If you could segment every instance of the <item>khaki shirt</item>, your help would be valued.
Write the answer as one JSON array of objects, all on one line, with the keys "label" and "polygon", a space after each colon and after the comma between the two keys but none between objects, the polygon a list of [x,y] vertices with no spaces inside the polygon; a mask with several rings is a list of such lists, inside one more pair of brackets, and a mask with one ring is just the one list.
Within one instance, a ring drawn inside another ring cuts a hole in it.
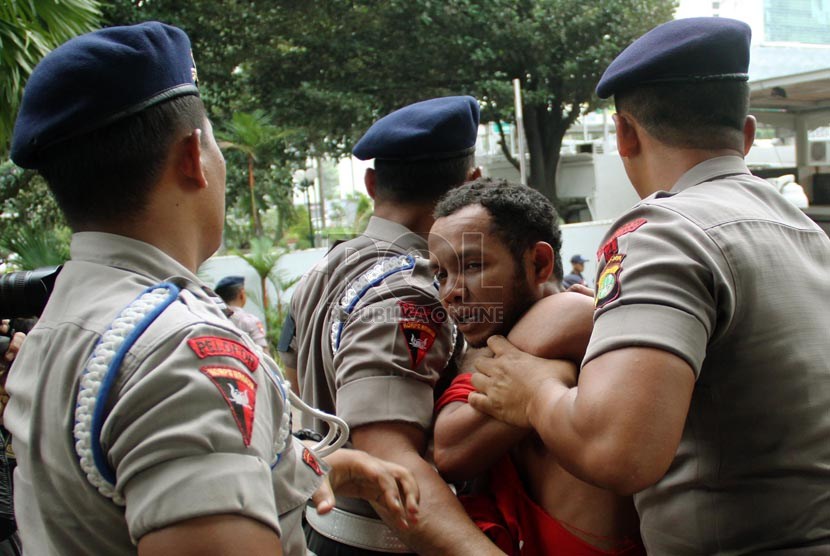
[{"label": "khaki shirt", "polygon": [[[399,224],[373,216],[363,236],[336,246],[302,278],[292,297],[291,307],[296,326],[294,349],[281,354],[286,364],[297,368],[302,398],[312,406],[339,416],[352,428],[372,423],[407,422],[427,430],[431,425],[433,406],[433,387],[455,352],[456,330],[446,317],[437,299],[437,292],[426,258],[426,241]],[[303,426],[325,433],[325,424],[305,414]]]},{"label": "khaki shirt", "polygon": [[227,307],[232,312],[230,319],[238,328],[244,332],[259,346],[266,349],[268,348],[268,344],[263,324],[255,315],[246,311],[240,307]]},{"label": "khaki shirt", "polygon": [[758,553],[787,546],[787,554],[807,554],[800,546],[824,546],[816,553],[830,552],[830,309],[830,241],[822,230],[763,180],[750,176],[741,157],[722,157],[703,162],[682,176],[669,192],[659,192],[643,200],[613,226],[598,254],[597,307],[594,330],[584,362],[610,351],[631,346],[652,347],[673,353],[689,363],[697,379],[681,443],[670,469],[658,483],[634,496],[648,554],[661,555]]},{"label": "khaki shirt", "polygon": [[[214,296],[193,274],[158,249],[142,242],[115,235],[87,232],[73,235],[72,258],[63,268],[42,318],[29,335],[13,367],[7,384],[11,399],[4,418],[13,435],[18,464],[15,474],[15,508],[24,546],[29,554],[135,554],[135,543],[146,533],[193,517],[225,513],[239,514],[258,520],[279,532],[286,554],[304,554],[305,548],[299,524],[301,509],[322,478],[308,465],[302,463],[303,448],[288,435],[287,448],[277,463],[274,449],[284,417],[285,399],[265,373],[279,372],[272,360],[228,321]],[[126,507],[118,506],[90,484],[80,467],[74,446],[75,407],[80,377],[91,351],[117,315],[146,288],[163,281],[173,281],[183,288],[177,300],[161,313],[129,349],[109,397],[100,440],[107,464],[116,476],[116,490],[125,497]]]}]

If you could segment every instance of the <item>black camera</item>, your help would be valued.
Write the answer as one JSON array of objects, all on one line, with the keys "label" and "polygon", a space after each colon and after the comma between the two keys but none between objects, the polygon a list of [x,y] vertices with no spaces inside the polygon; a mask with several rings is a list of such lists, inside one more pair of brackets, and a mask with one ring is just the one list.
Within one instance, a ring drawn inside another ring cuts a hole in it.
[{"label": "black camera", "polygon": [[5,353],[11,337],[15,331],[27,333],[34,324],[34,317],[38,317],[42,312],[53,289],[55,281],[62,267],[58,266],[52,266],[30,271],[23,271],[10,273],[0,276],[0,319],[7,319],[11,321],[8,337],[0,336],[0,354]]},{"label": "black camera", "polygon": [[[12,335],[18,331],[27,333],[42,312],[54,287],[55,281],[62,267],[58,266],[11,273],[0,276],[0,319],[10,319],[9,337],[0,336],[0,354],[5,353]],[[13,460],[6,452],[6,446],[10,439],[8,432],[0,425],[0,554],[19,554],[17,547],[19,542],[12,538],[17,529],[13,508],[12,472],[14,467]]]},{"label": "black camera", "polygon": [[0,276],[0,318],[8,319],[36,317],[41,314],[52,291],[56,279],[62,267],[58,266],[53,266],[30,271],[23,271],[10,273]]}]

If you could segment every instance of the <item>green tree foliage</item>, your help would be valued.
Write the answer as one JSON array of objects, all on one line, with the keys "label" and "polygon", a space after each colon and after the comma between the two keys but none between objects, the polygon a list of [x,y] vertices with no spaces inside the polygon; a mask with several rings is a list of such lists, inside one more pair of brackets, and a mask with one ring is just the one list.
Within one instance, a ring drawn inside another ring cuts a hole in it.
[{"label": "green tree foliage", "polygon": [[250,64],[250,85],[259,99],[292,126],[304,121],[311,141],[332,151],[347,150],[375,117],[412,101],[445,94],[472,94],[482,101],[485,121],[511,121],[513,117],[512,78],[522,82],[526,137],[530,157],[530,183],[555,201],[556,196],[555,173],[563,136],[582,111],[595,109],[599,101],[592,92],[603,70],[622,49],[648,29],[671,18],[676,3],[672,0],[449,0],[329,1],[284,3],[278,32],[265,39],[268,45]]},{"label": "green tree foliage", "polygon": [[[21,169],[9,161],[0,164],[0,247],[0,261],[11,262],[23,268],[36,268],[53,264],[60,264],[68,253],[69,232],[64,219],[52,196],[44,179],[35,172]],[[47,262],[57,259],[62,259],[57,263]]]},{"label": "green tree foliage", "polygon": [[13,126],[25,82],[34,67],[46,53],[70,38],[96,28],[100,18],[99,3],[94,0],[0,0],[0,153],[7,152]]},{"label": "green tree foliage", "polygon": [[555,173],[563,135],[582,111],[594,109],[599,102],[592,91],[606,65],[637,36],[672,17],[676,0],[319,0],[254,3],[241,0],[181,3],[176,0],[133,1],[109,14],[140,20],[156,18],[183,26],[192,36],[201,78],[215,115],[229,116],[234,110],[264,109],[278,125],[300,130],[289,153],[297,157],[345,154],[374,119],[409,102],[445,94],[470,94],[482,101],[484,121],[509,122],[514,119],[511,80],[521,80],[531,184],[556,201]]},{"label": "green tree foliage", "polygon": [[[251,228],[254,235],[260,235],[263,230],[259,212],[257,208],[254,167],[257,160],[264,158],[274,158],[267,155],[274,152],[278,140],[287,136],[290,132],[282,130],[270,123],[269,118],[263,110],[259,109],[250,112],[235,112],[229,122],[216,133],[220,146],[224,149],[238,150],[245,156],[247,167],[248,183],[251,211]],[[289,181],[288,186],[292,187]]]}]

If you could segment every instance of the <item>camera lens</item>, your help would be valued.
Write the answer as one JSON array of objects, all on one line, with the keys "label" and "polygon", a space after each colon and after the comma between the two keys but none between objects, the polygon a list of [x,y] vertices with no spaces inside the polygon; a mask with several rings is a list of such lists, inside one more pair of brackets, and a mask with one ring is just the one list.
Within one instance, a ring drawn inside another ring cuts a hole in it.
[{"label": "camera lens", "polygon": [[39,316],[50,294],[60,267],[50,267],[31,271],[25,271],[10,273],[0,276],[0,318],[11,318]]}]

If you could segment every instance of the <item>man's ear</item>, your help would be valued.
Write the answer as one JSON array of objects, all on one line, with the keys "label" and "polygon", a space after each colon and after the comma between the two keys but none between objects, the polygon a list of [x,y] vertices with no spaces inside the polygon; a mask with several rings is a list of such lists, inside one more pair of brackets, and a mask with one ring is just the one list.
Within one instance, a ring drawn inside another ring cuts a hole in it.
[{"label": "man's ear", "polygon": [[746,156],[749,152],[754,143],[757,125],[756,118],[749,114],[745,119],[743,131],[744,141],[744,156]]},{"label": "man's ear", "polygon": [[640,144],[639,131],[630,115],[626,114],[615,113],[612,117],[615,124],[616,130],[617,146],[620,156],[625,157],[631,157],[637,155],[640,150]]},{"label": "man's ear", "polygon": [[187,137],[180,142],[180,157],[178,163],[180,172],[186,177],[198,184],[199,189],[207,187],[207,181],[201,159],[202,152],[201,143],[202,130],[196,128]]},{"label": "man's ear", "polygon": [[370,198],[375,199],[376,193],[376,174],[374,168],[367,168],[364,174],[364,184],[366,188],[368,194]]},{"label": "man's ear", "polygon": [[533,282],[538,285],[547,282],[552,274],[554,269],[554,251],[551,245],[547,242],[539,241],[534,244],[530,252],[532,266],[531,271],[533,274]]},{"label": "man's ear", "polygon": [[481,167],[476,166],[468,172],[467,178],[467,182],[476,180],[477,179],[481,177],[482,175]]}]

